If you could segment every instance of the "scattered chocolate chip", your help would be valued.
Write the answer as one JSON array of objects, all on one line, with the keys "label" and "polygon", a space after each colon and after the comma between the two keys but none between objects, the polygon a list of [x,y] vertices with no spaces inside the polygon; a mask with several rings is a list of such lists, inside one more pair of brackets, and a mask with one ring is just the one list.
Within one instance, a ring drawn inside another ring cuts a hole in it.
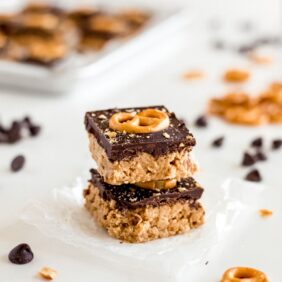
[{"label": "scattered chocolate chip", "polygon": [[24,117],[23,122],[25,124],[28,126],[32,124],[31,122],[31,118],[29,116],[25,116],[27,117]]},{"label": "scattered chocolate chip", "polygon": [[209,261],[207,261],[206,260],[205,265],[208,265]]},{"label": "scattered chocolate chip", "polygon": [[275,139],[277,140],[273,140],[272,143],[272,150],[276,150],[281,148],[282,146],[282,139]]},{"label": "scattered chocolate chip", "polygon": [[2,125],[0,123],[0,143],[7,143],[12,144],[17,142],[21,140],[22,138],[22,134],[23,130],[28,130],[29,134],[29,135],[33,137],[38,135],[40,132],[41,128],[37,125],[32,122],[31,118],[28,116],[21,120],[17,120],[13,121],[11,126],[6,128]]},{"label": "scattered chocolate chip", "polygon": [[212,146],[215,147],[221,147],[222,146],[224,141],[224,137],[223,136],[216,139],[212,142]]},{"label": "scattered chocolate chip", "polygon": [[7,132],[8,138],[9,143],[13,143],[12,144],[17,142],[18,141],[22,138],[21,133],[21,123],[17,121],[14,121],[12,124],[12,125],[9,131]]},{"label": "scattered chocolate chip", "polygon": [[255,164],[256,160],[253,156],[246,152],[245,152],[243,156],[243,159],[241,164],[243,165],[241,166],[251,166]]},{"label": "scattered chocolate chip", "polygon": [[25,163],[25,157],[21,155],[20,155],[16,157],[12,160],[11,165],[11,170],[14,172],[16,172],[22,169]]},{"label": "scattered chocolate chip", "polygon": [[251,142],[251,146],[254,147],[261,148],[263,145],[263,139],[260,137],[255,139]]},{"label": "scattered chocolate chip", "polygon": [[14,263],[15,264],[26,264],[32,261],[34,256],[32,251],[29,245],[24,243],[18,245],[10,251],[8,258],[9,258],[10,262]]},{"label": "scattered chocolate chip", "polygon": [[34,137],[38,135],[40,133],[41,127],[36,125],[31,125],[29,128],[30,135]]},{"label": "scattered chocolate chip", "polygon": [[265,155],[266,154],[260,151],[259,151],[255,154],[254,158],[258,161],[266,161],[267,160],[267,156]]},{"label": "scattered chocolate chip", "polygon": [[255,182],[260,182],[262,179],[260,174],[258,170],[257,169],[253,169],[255,170],[251,170],[245,177],[245,180]]},{"label": "scattered chocolate chip", "polygon": [[0,143],[8,143],[8,138],[7,134],[4,133],[0,131]]},{"label": "scattered chocolate chip", "polygon": [[195,126],[200,127],[206,127],[208,126],[208,122],[206,116],[201,116],[197,118],[195,122]]},{"label": "scattered chocolate chip", "polygon": [[40,133],[41,127],[37,125],[36,125],[32,122],[31,118],[27,116],[23,119],[23,123],[28,129],[31,137],[32,136],[36,136]]}]

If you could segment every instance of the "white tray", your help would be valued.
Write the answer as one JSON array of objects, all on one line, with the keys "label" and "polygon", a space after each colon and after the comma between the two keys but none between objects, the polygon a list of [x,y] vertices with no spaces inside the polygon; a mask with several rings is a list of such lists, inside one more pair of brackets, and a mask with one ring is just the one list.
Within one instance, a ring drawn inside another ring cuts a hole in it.
[{"label": "white tray", "polygon": [[[91,55],[84,55],[74,54],[55,67],[49,69],[45,67],[24,63],[13,62],[2,60],[0,62],[0,84],[21,88],[38,90],[50,93],[61,93],[66,92],[71,89],[83,79],[88,78],[93,78],[132,56],[145,51],[145,49],[154,44],[159,44],[161,47],[161,40],[177,30],[188,24],[192,17],[191,10],[176,8],[171,8],[169,4],[156,7],[153,2],[145,6],[143,1],[118,1],[118,3],[112,3],[115,1],[90,1],[90,4],[103,7],[110,10],[132,7],[139,8],[151,11],[153,16],[149,24],[136,36],[126,40],[118,40],[111,43],[103,50]],[[18,8],[25,3],[22,1],[12,1],[10,5],[0,3],[0,11]],[[71,1],[61,1],[60,5],[67,8],[73,6]]]}]

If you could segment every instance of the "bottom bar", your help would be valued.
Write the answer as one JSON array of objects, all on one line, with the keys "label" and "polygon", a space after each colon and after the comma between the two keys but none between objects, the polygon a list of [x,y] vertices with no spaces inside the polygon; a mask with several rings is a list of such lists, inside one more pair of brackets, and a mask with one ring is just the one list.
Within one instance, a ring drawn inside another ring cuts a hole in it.
[{"label": "bottom bar", "polygon": [[91,170],[92,176],[88,187],[84,192],[84,196],[86,200],[85,206],[98,223],[106,229],[111,236],[121,240],[133,243],[139,243],[180,234],[197,227],[204,223],[204,216],[205,212],[202,206],[197,200],[201,197],[203,190],[193,178],[188,178],[179,182],[176,188],[156,191],[141,188],[130,184],[126,184],[118,186],[111,185],[104,182],[96,170]]}]

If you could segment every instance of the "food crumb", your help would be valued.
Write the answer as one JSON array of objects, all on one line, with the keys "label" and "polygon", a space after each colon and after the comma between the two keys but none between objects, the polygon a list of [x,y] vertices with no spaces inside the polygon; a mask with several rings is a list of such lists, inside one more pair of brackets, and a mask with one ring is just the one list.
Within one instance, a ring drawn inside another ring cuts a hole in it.
[{"label": "food crumb", "polygon": [[234,82],[236,83],[243,82],[247,81],[250,77],[250,73],[248,71],[241,69],[230,69],[225,72],[224,77],[223,76],[224,81],[229,82]]},{"label": "food crumb", "polygon": [[203,71],[199,70],[191,70],[186,72],[185,72],[183,76],[185,80],[198,80],[204,78],[205,75]]},{"label": "food crumb", "polygon": [[274,213],[270,210],[266,209],[261,209],[260,208],[259,213],[262,217],[266,217],[274,215],[272,214]]},{"label": "food crumb", "polygon": [[273,63],[273,58],[270,56],[260,54],[253,52],[248,55],[250,56],[248,56],[251,61],[257,64],[265,65]]},{"label": "food crumb", "polygon": [[57,275],[57,271],[49,267],[43,267],[39,273],[39,274],[42,278],[47,280],[51,280],[55,279],[55,278]]}]

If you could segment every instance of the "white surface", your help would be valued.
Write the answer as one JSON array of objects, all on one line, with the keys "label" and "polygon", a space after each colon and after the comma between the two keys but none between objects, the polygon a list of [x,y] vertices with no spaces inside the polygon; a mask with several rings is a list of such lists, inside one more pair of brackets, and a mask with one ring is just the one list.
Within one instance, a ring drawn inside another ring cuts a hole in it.
[{"label": "white surface", "polygon": [[[191,121],[203,111],[210,96],[222,94],[231,89],[221,82],[220,77],[225,69],[236,65],[249,67],[252,72],[252,78],[246,88],[254,91],[263,90],[269,82],[281,78],[281,56],[277,51],[274,66],[256,68],[243,59],[229,52],[215,52],[210,49],[207,22],[214,15],[219,15],[225,26],[224,34],[234,41],[238,33],[236,20],[251,17],[259,23],[260,28],[267,30],[276,30],[279,26],[279,2],[266,0],[256,1],[230,1],[222,0],[201,2],[201,15],[192,28],[167,40],[167,44],[174,44],[174,54],[165,45],[147,56],[130,60],[121,69],[115,69],[100,81],[91,81],[81,89],[75,90],[68,96],[55,98],[44,96],[38,96],[18,91],[11,93],[2,88],[0,98],[0,113],[5,122],[28,113],[44,127],[42,133],[38,138],[25,140],[13,146],[0,145],[0,268],[1,280],[12,282],[37,281],[36,273],[43,265],[51,266],[59,271],[58,282],[115,281],[119,282],[134,281],[157,281],[150,276],[151,270],[139,272],[138,265],[127,264],[127,270],[117,261],[108,263],[96,253],[92,253],[64,244],[58,240],[47,238],[35,229],[18,220],[22,210],[31,198],[39,199],[54,188],[72,184],[74,179],[90,167],[92,163],[87,146],[87,140],[83,125],[83,115],[86,110],[119,106],[128,106],[162,104],[177,112],[179,116]],[[188,268],[180,281],[199,282],[218,282],[223,272],[229,267],[240,265],[256,267],[266,272],[270,277],[272,282],[280,282],[282,274],[281,267],[282,230],[281,195],[281,179],[282,151],[270,153],[268,162],[259,164],[264,180],[265,189],[255,205],[273,210],[275,214],[270,218],[262,220],[254,209],[247,224],[242,224],[211,254],[205,259],[210,262],[193,269]],[[274,137],[282,137],[281,126],[266,126],[258,128],[247,128],[225,124],[216,119],[212,119],[209,129],[200,130],[190,126],[198,141],[195,153],[201,166],[201,172],[196,176],[199,181],[204,180],[205,172],[222,178],[235,177],[243,178],[247,171],[239,166],[243,151],[254,137],[264,135],[270,140]],[[30,244],[35,254],[35,260],[28,265],[16,266],[8,262],[7,255],[11,248],[22,241]],[[202,81],[187,82],[182,80],[181,76],[183,72],[192,68],[199,68],[206,71],[208,77]],[[17,153],[24,153],[27,158],[26,168],[14,175],[9,170],[9,162]],[[223,148],[216,150],[210,148],[210,142],[223,133],[226,137],[226,142]],[[204,183],[206,189],[209,189],[209,183]],[[134,64],[139,64],[137,69]]]},{"label": "white surface", "polygon": [[33,199],[27,206],[20,217],[23,221],[37,228],[45,235],[51,238],[55,238],[73,246],[92,253],[98,253],[100,257],[113,261],[118,261],[125,272],[129,264],[140,264],[139,271],[148,272],[149,268],[156,281],[174,281],[181,276],[184,270],[202,266],[206,261],[206,257],[217,250],[219,245],[229,238],[234,231],[238,232],[240,227],[245,225],[251,218],[254,211],[258,209],[257,204],[259,198],[264,187],[236,179],[228,179],[222,183],[220,177],[212,176],[206,173],[201,180],[203,184],[209,186],[201,200],[205,203],[206,215],[206,222],[204,226],[186,234],[165,239],[152,241],[145,244],[137,244],[123,243],[109,236],[93,219],[85,209],[84,204],[83,191],[87,185],[87,180],[77,179],[76,184],[70,187],[62,187],[55,189],[48,195],[41,199]]}]

